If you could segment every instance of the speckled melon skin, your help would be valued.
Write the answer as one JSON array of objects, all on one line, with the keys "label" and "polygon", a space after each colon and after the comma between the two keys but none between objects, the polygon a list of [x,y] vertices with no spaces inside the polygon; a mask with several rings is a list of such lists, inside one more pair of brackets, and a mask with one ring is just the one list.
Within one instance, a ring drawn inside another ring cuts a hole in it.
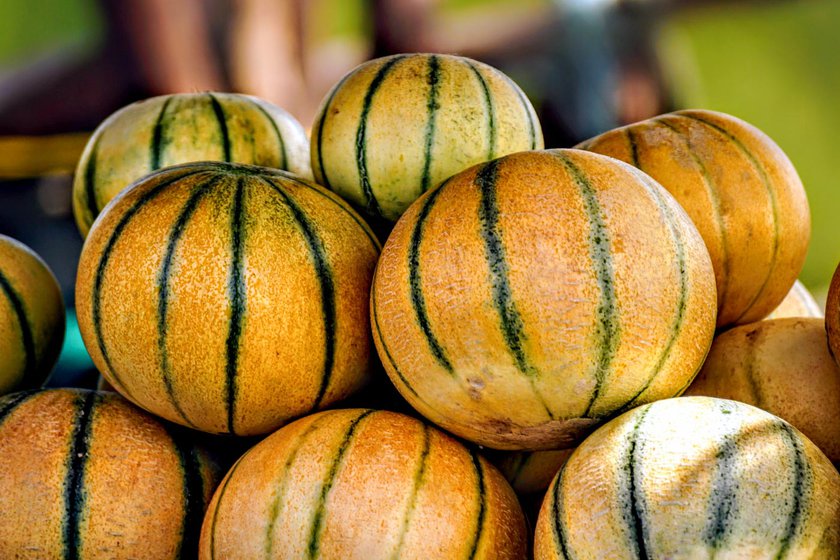
[{"label": "speckled melon skin", "polygon": [[364,63],[347,74],[325,98],[312,127],[311,164],[317,182],[331,189],[371,215],[394,222],[416,198],[450,176],[475,164],[515,152],[543,148],[543,135],[533,107],[517,85],[495,68],[464,57],[441,54],[403,54],[375,59]]},{"label": "speckled melon skin", "polygon": [[706,110],[681,110],[613,130],[581,143],[578,147],[620,159],[648,173],[673,195],[693,220],[708,247],[716,274],[718,298],[718,327],[749,323],[762,319],[784,299],[802,269],[810,237],[810,213],[803,185],[790,160],[773,140],[757,128],[731,115]]},{"label": "speckled melon skin", "polygon": [[715,289],[710,257],[696,229],[674,200],[648,176],[617,160],[579,150],[551,150],[514,154],[462,172],[419,199],[400,219],[383,249],[374,280],[371,309],[374,339],[380,358],[397,389],[422,415],[463,438],[496,449],[531,450],[573,447],[588,431],[624,409],[682,393],[699,369],[711,343],[715,326]]},{"label": "speckled melon skin", "polygon": [[63,300],[57,280],[42,259],[25,245],[9,237],[0,235],[0,396],[19,390],[35,388],[43,384],[56,362],[63,342],[65,327],[65,313]]},{"label": "speckled melon skin", "polygon": [[823,320],[819,318],[785,318],[761,321],[729,330],[716,338],[701,372],[686,392],[687,395],[699,395],[737,400],[763,409],[788,421],[812,440],[835,463],[840,462],[840,369],[830,355]]},{"label": "speckled melon skin", "polygon": [[805,317],[820,318],[824,317],[823,311],[817,302],[814,297],[802,283],[801,281],[797,280],[786,297],[765,319],[774,319],[800,317]]},{"label": "speckled melon skin", "polygon": [[232,164],[205,162],[167,168],[144,179],[117,196],[95,222],[81,254],[76,289],[76,301],[82,338],[97,368],[114,388],[134,403],[164,418],[205,432],[255,435],[272,431],[290,419],[323,407],[350,395],[368,380],[371,351],[367,296],[380,245],[361,218],[335,194],[284,171]]},{"label": "speckled melon skin", "polygon": [[73,389],[55,389],[42,391],[14,393],[0,399],[0,557],[37,560],[69,558],[159,560],[195,557],[204,510],[221,475],[215,464],[203,450],[177,435],[157,419],[130,404],[117,394]]},{"label": "speckled melon skin", "polygon": [[164,95],[136,102],[116,111],[95,130],[83,153],[76,170],[73,187],[73,211],[80,232],[84,238],[97,215],[121,190],[145,175],[164,167],[196,161],[224,161],[265,166],[287,170],[308,179],[312,178],[309,162],[309,144],[305,131],[298,121],[284,110],[253,96],[215,92]]},{"label": "speckled melon skin", "polygon": [[637,408],[603,426],[580,445],[553,482],[545,498],[536,527],[535,560],[668,558],[675,560],[706,558],[730,559],[773,558],[828,560],[840,557],[840,475],[821,451],[791,425],[759,409],[738,402],[700,397],[687,397],[665,400]]},{"label": "speckled melon skin", "polygon": [[484,459],[441,432],[403,414],[365,409],[325,411],[299,420],[279,430],[254,447],[233,466],[212,499],[202,528],[199,559],[310,558],[351,560],[456,558],[513,560],[525,558],[527,538],[524,517],[513,492],[500,473]]}]

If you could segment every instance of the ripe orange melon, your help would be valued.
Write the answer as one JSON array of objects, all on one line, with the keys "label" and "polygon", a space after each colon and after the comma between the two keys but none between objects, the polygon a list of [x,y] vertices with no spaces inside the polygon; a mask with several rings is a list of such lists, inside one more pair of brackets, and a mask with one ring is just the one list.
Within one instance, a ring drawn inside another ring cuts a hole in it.
[{"label": "ripe orange melon", "polygon": [[840,475],[821,451],[802,434],[782,420],[756,408],[732,401],[700,397],[690,397],[665,400],[634,409],[600,428],[580,445],[554,480],[544,500],[536,526],[535,560],[566,559],[711,558],[756,559],[806,558],[826,560],[840,558]]},{"label": "ripe orange melon", "polygon": [[633,406],[679,394],[690,383],[709,349],[715,328],[715,285],[708,253],[695,227],[673,198],[644,173],[615,159],[577,150],[552,150],[514,154],[465,170],[422,197],[400,219],[382,251],[370,297],[375,345],[390,377],[404,397],[426,417],[461,437],[497,449],[554,449],[571,447],[596,424]]},{"label": "ripe orange melon", "polygon": [[819,318],[824,317],[824,313],[813,296],[801,282],[797,280],[784,300],[765,319],[773,319],[793,317],[814,317]]},{"label": "ripe orange melon", "polygon": [[41,386],[57,361],[64,337],[65,325],[65,313],[63,300],[58,283],[46,263],[28,247],[11,238],[0,235],[0,396],[18,390],[35,388]]},{"label": "ripe orange melon", "polygon": [[324,100],[312,128],[311,161],[316,181],[328,187],[371,215],[395,221],[416,198],[448,177],[475,164],[514,152],[544,148],[542,132],[533,108],[519,87],[501,72],[485,64],[463,57],[441,54],[401,54],[368,61],[348,73],[332,90]]},{"label": "ripe orange melon", "polygon": [[299,420],[279,430],[251,449],[232,467],[214,495],[202,527],[199,556],[202,560],[252,558],[332,558],[368,560],[395,558],[524,559],[526,548],[526,523],[514,493],[499,472],[484,459],[446,435],[402,414],[364,409],[325,411]]},{"label": "ripe orange melon", "polygon": [[753,405],[785,419],[807,436],[834,462],[840,462],[840,369],[830,355],[823,320],[818,318],[785,318],[761,321],[729,330],[716,338],[703,368],[687,391],[686,395],[699,395],[731,399]]},{"label": "ripe orange melon", "polygon": [[149,173],[164,167],[195,161],[223,161],[274,167],[290,171],[311,179],[308,139],[302,126],[288,112],[255,97],[239,94],[207,92],[158,96],[131,104],[114,113],[97,128],[88,143],[78,164],[73,185],[73,210],[79,230],[84,237],[105,205],[125,187]]},{"label": "ripe orange melon", "polygon": [[825,313],[825,325],[828,337],[828,342],[830,351],[836,362],[840,365],[840,266],[838,266],[831,280],[826,302]]},{"label": "ripe orange melon", "polygon": [[0,557],[39,560],[47,558],[146,558],[160,560],[194,557],[204,511],[221,474],[206,453],[151,416],[133,406],[116,394],[83,390],[57,389],[34,392],[19,392],[0,398]]},{"label": "ripe orange melon", "polygon": [[744,324],[762,319],[782,301],[798,276],[804,262],[810,236],[810,215],[805,191],[793,165],[781,149],[763,132],[738,118],[721,113],[699,110],[684,110],[664,115],[607,132],[581,144],[581,148],[621,159],[648,173],[670,192],[684,208],[696,225],[708,247],[716,274],[718,298],[718,326]]},{"label": "ripe orange melon", "polygon": [[130,400],[163,418],[211,433],[259,434],[269,432],[293,417],[324,407],[351,394],[367,381],[371,350],[367,296],[380,244],[360,217],[334,194],[286,172],[250,166],[205,162],[168,168],[143,179],[111,202],[90,232],[81,256],[75,293],[81,333],[94,362],[108,382]]}]

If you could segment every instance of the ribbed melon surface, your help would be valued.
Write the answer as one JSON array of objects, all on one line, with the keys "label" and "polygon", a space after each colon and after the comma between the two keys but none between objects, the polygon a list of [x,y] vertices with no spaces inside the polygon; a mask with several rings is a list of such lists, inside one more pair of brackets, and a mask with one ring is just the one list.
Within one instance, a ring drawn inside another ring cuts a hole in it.
[{"label": "ribbed melon surface", "polygon": [[14,393],[0,399],[0,557],[39,560],[50,558],[177,559],[195,556],[203,513],[221,474],[204,451],[114,393],[67,389]]},{"label": "ribbed melon surface", "polygon": [[97,128],[89,141],[77,167],[73,188],[73,210],[80,231],[85,237],[94,220],[108,202],[122,190],[145,175],[164,167],[196,161],[221,161],[266,166],[287,170],[311,180],[308,139],[302,126],[290,115],[281,109],[257,98],[239,94],[208,92],[159,96],[134,103],[114,113]]},{"label": "ribbed melon surface", "polygon": [[231,469],[214,496],[202,528],[199,559],[209,560],[257,558],[426,559],[435,558],[492,559],[523,559],[526,552],[526,525],[515,495],[499,472],[475,452],[468,450],[452,438],[412,418],[395,413],[360,409],[321,412],[287,425],[255,446]]},{"label": "ribbed melon surface", "polygon": [[292,174],[265,168],[206,162],[167,168],[123,192],[102,215],[86,241],[80,261],[76,297],[81,333],[95,364],[115,389],[137,404],[166,419],[211,433],[259,434],[271,431],[290,418],[311,412],[351,394],[367,381],[370,358],[370,337],[367,296],[380,245],[366,225],[339,197]]},{"label": "ribbed melon surface", "polygon": [[475,164],[514,152],[544,148],[542,132],[533,108],[519,87],[501,72],[485,64],[463,57],[439,54],[411,54],[379,58],[362,64],[342,79],[325,98],[312,128],[311,162],[316,181],[328,187],[371,215],[395,221],[412,201],[450,176]]},{"label": "ribbed melon surface", "polygon": [[612,415],[640,404],[680,394],[696,373],[711,343],[715,324],[715,289],[710,257],[695,227],[669,194],[646,175],[616,160],[576,149],[513,154],[464,171],[419,199],[400,219],[382,251],[371,295],[374,340],[388,374],[402,394],[421,414],[463,438],[498,449],[554,449],[574,446],[588,430]]}]

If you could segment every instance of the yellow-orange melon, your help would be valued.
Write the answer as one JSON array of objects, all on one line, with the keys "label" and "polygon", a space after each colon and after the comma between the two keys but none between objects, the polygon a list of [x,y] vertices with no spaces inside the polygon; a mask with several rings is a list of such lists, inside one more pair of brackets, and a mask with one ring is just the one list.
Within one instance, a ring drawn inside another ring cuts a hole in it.
[{"label": "yellow-orange melon", "polygon": [[62,295],[57,281],[48,267],[40,257],[22,243],[0,234],[0,396],[19,390],[35,388],[41,386],[57,361],[64,337],[65,325],[65,313]]},{"label": "yellow-orange melon", "polygon": [[810,237],[810,215],[806,195],[801,181],[788,157],[765,133],[738,118],[722,113],[700,110],[685,110],[671,113],[607,132],[583,143],[579,147],[623,160],[648,173],[670,192],[692,218],[708,247],[716,274],[718,298],[718,326],[744,324],[762,319],[781,303],[796,279],[803,265]]},{"label": "yellow-orange melon", "polygon": [[382,251],[371,294],[374,341],[388,374],[403,396],[427,418],[466,439],[497,449],[552,449],[572,447],[591,428],[615,414],[636,405],[680,394],[698,371],[712,341],[715,325],[715,284],[709,254],[692,222],[670,195],[645,174],[618,160],[579,150],[552,150],[514,154],[463,171],[422,197],[401,217]]},{"label": "yellow-orange melon", "polygon": [[199,558],[203,560],[259,558],[316,558],[349,560],[458,558],[477,559],[524,559],[527,539],[523,514],[509,485],[492,465],[448,436],[412,418],[395,413],[365,409],[326,411],[306,417],[279,430],[248,451],[230,470],[213,497],[202,527]]},{"label": "yellow-orange melon", "polygon": [[825,455],[809,440],[783,420],[751,406],[733,401],[701,397],[688,397],[665,400],[637,408],[603,426],[580,445],[555,478],[543,502],[536,527],[535,560],[598,559],[635,560],[641,558],[681,559],[712,558],[750,559],[793,558],[828,560],[840,557],[840,476]]},{"label": "yellow-orange melon", "polygon": [[104,206],[123,189],[145,175],[164,167],[196,161],[223,161],[274,167],[311,179],[308,137],[299,122],[282,109],[253,96],[216,92],[163,95],[136,102],[121,109],[104,121],[93,133],[78,164],[73,185],[73,212],[83,238]]},{"label": "yellow-orange melon", "polygon": [[371,215],[395,221],[416,198],[448,177],[475,164],[514,152],[543,148],[543,135],[532,105],[515,83],[495,68],[464,57],[442,54],[401,54],[368,61],[348,73],[325,98],[312,128],[311,163],[316,181],[328,187]]},{"label": "yellow-orange melon", "polygon": [[838,266],[832,278],[826,300],[825,315],[825,327],[827,332],[830,351],[836,362],[840,365],[840,266]]},{"label": "yellow-orange melon", "polygon": [[840,369],[830,355],[823,320],[818,318],[786,318],[761,321],[732,329],[716,337],[704,366],[685,394],[725,398],[753,405],[785,419],[807,436],[834,462],[840,462]]},{"label": "yellow-orange melon", "polygon": [[206,162],[167,168],[142,180],[113,200],[91,229],[81,256],[75,293],[80,329],[92,359],[107,381],[131,401],[164,418],[205,432],[250,435],[269,432],[288,420],[342,399],[363,385],[368,377],[371,350],[367,295],[379,250],[378,242],[360,217],[335,194],[286,172],[251,166]]},{"label": "yellow-orange melon", "polygon": [[134,407],[117,394],[82,390],[57,389],[14,393],[0,399],[0,559],[88,558],[173,560],[195,556],[203,513],[221,474],[205,452],[150,415]]},{"label": "yellow-orange melon", "polygon": [[797,280],[786,297],[765,319],[774,319],[794,317],[813,317],[820,318],[824,317],[824,313],[814,297],[802,283],[801,281]]}]

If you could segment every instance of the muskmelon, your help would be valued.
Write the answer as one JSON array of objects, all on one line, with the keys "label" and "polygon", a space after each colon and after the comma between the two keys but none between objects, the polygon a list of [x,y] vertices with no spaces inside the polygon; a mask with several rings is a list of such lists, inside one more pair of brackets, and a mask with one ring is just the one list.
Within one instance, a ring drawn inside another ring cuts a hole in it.
[{"label": "muskmelon", "polygon": [[325,97],[312,128],[311,165],[317,182],[333,190],[370,215],[395,221],[412,201],[450,176],[475,164],[514,152],[544,148],[542,132],[532,106],[519,87],[501,72],[490,66],[464,57],[441,54],[401,54],[367,61],[348,73]]},{"label": "muskmelon", "polygon": [[42,385],[57,361],[64,337],[65,325],[65,312],[62,295],[57,281],[44,261],[30,249],[16,240],[0,235],[0,396],[18,390],[35,388]]},{"label": "muskmelon", "polygon": [[810,216],[806,195],[801,181],[788,157],[765,133],[738,118],[721,113],[701,110],[684,110],[671,113],[607,132],[581,144],[581,148],[617,158],[632,164],[652,176],[674,196],[693,220],[709,249],[716,275],[718,299],[718,326],[743,324],[762,319],[782,301],[795,281],[803,265],[810,237]]},{"label": "muskmelon", "polygon": [[762,559],[800,558],[833,560],[840,557],[840,475],[817,446],[783,420],[746,404],[699,396],[665,400],[639,407],[606,424],[584,441],[557,475],[544,500],[536,527],[535,560],[564,559],[696,559],[701,558]]},{"label": "muskmelon", "polygon": [[685,394],[726,398],[753,405],[785,419],[811,439],[832,461],[840,462],[840,369],[830,355],[823,320],[819,318],[785,318],[758,322],[734,328],[716,337],[704,366]]},{"label": "muskmelon", "polygon": [[252,558],[313,558],[350,560],[460,558],[467,559],[524,559],[527,539],[523,514],[509,485],[492,465],[445,434],[403,414],[365,409],[325,411],[305,417],[283,428],[253,447],[232,467],[214,495],[202,527],[199,556],[202,560]]},{"label": "muskmelon", "polygon": [[506,452],[499,452],[498,456],[490,458],[518,494],[532,494],[545,491],[558,471],[573,452],[574,448],[557,450]]},{"label": "muskmelon", "polygon": [[146,174],[166,166],[197,161],[223,161],[274,167],[311,179],[308,139],[302,126],[288,112],[255,97],[237,94],[204,92],[166,95],[143,100],[124,107],[105,120],[93,133],[78,164],[73,185],[73,209],[78,228],[84,238],[98,214],[117,193]]},{"label": "muskmelon", "polygon": [[825,325],[828,337],[829,348],[832,355],[836,362],[840,365],[840,266],[839,264],[832,278],[827,296],[825,310]]},{"label": "muskmelon", "polygon": [[367,296],[380,245],[364,222],[342,199],[316,185],[284,171],[226,163],[202,162],[173,167],[152,174],[115,198],[93,226],[81,253],[75,298],[82,337],[97,367],[115,389],[140,406],[171,421],[207,432],[251,435],[272,431],[289,419],[316,410],[351,394],[367,381],[371,351]]},{"label": "muskmelon", "polygon": [[403,396],[424,416],[460,436],[488,447],[502,449],[552,449],[572,447],[594,425],[632,406],[679,394],[695,376],[711,343],[715,326],[715,284],[709,255],[695,227],[673,198],[644,173],[615,159],[578,150],[549,150],[513,154],[466,170],[417,200],[397,223],[382,252],[370,297],[374,339],[385,369]]},{"label": "muskmelon", "polygon": [[792,288],[784,299],[765,319],[773,319],[793,317],[814,317],[819,318],[824,317],[824,313],[812,294],[808,290],[799,280],[796,280]]},{"label": "muskmelon", "polygon": [[77,559],[174,559],[195,557],[203,513],[221,474],[205,451],[114,393],[66,389],[14,393],[0,399],[0,557],[39,560],[50,558]]}]

